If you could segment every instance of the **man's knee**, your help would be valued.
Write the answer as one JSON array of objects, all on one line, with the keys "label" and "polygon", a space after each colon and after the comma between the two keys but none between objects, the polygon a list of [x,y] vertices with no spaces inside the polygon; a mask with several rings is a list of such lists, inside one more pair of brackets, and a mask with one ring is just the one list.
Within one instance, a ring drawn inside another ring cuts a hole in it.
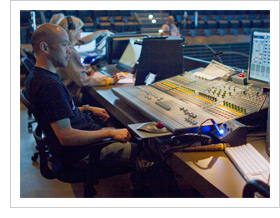
[{"label": "man's knee", "polygon": [[137,145],[133,143],[127,142],[128,143],[115,142],[117,143],[113,143],[105,147],[101,150],[100,158],[103,159],[110,159],[129,160],[135,160],[137,156]]}]

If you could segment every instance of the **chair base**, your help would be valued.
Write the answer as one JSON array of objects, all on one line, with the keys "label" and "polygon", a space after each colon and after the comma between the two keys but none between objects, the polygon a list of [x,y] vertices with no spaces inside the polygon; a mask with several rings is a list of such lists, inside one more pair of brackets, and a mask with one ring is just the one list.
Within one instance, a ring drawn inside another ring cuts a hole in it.
[{"label": "chair base", "polygon": [[38,150],[37,152],[34,153],[32,157],[31,158],[33,162],[34,160],[34,162],[38,160],[39,154]]},{"label": "chair base", "polygon": [[87,198],[93,198],[97,193],[97,192],[93,185],[85,184],[84,185],[84,197]]}]

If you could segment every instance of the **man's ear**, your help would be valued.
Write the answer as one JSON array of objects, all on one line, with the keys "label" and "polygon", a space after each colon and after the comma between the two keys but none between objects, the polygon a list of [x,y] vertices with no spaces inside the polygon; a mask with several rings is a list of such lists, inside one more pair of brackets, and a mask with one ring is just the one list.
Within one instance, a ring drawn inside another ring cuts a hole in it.
[{"label": "man's ear", "polygon": [[47,43],[45,42],[41,42],[40,45],[40,50],[44,53],[49,53],[49,47]]}]

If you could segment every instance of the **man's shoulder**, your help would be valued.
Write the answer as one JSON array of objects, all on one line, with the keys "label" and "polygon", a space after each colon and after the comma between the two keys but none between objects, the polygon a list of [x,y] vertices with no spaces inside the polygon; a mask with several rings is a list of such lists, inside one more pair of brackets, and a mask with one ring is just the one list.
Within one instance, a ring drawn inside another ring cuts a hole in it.
[{"label": "man's shoulder", "polygon": [[42,83],[46,84],[53,83],[51,84],[57,83],[61,83],[61,80],[60,80],[58,75],[54,73],[45,71],[46,70],[40,69],[34,69],[33,78],[34,80],[39,81]]},{"label": "man's shoulder", "polygon": [[30,78],[29,79],[28,84],[29,82],[30,88],[31,88],[36,92],[40,92],[47,89],[54,90],[54,91],[58,89],[61,90],[65,87],[62,86],[64,86],[62,82],[57,75],[52,75],[52,73],[47,73],[39,69],[34,69]]}]

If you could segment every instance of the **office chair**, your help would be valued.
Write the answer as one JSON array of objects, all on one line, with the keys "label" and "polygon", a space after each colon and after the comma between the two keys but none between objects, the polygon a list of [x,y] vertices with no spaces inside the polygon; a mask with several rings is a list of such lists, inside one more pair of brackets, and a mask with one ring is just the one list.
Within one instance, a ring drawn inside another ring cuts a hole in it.
[{"label": "office chair", "polygon": [[33,61],[27,57],[22,57],[21,60],[22,63],[26,68],[28,72],[29,74],[35,65]]},{"label": "office chair", "polygon": [[117,175],[128,173],[131,169],[127,167],[114,167],[113,169],[108,167],[100,167],[99,162],[101,149],[109,144],[116,142],[112,140],[105,140],[99,143],[94,144],[92,148],[94,155],[90,155],[90,164],[87,164],[81,161],[76,164],[70,166],[66,166],[62,164],[58,155],[59,151],[59,146],[61,146],[58,141],[53,132],[51,133],[52,130],[50,124],[44,120],[46,118],[40,114],[34,106],[30,103],[26,97],[25,93],[26,89],[23,89],[20,96],[21,102],[31,111],[35,118],[38,124],[38,126],[34,132],[33,131],[34,138],[37,144],[38,154],[40,161],[40,169],[41,175],[47,179],[57,179],[63,182],[70,183],[84,183],[84,197],[94,197],[97,193],[94,187],[94,185],[98,184],[99,179],[111,177]]},{"label": "office chair", "polygon": [[[21,61],[24,66],[26,69],[28,73],[26,74],[26,78],[27,77],[34,67],[35,66],[34,62],[30,59],[27,57],[25,56],[21,58]],[[36,120],[34,119],[28,122],[28,131],[31,132],[32,132],[32,124],[36,122]],[[32,114],[28,109],[28,116],[30,120],[32,118]]]},{"label": "office chair", "polygon": [[251,180],[253,181],[249,181],[245,186],[243,190],[243,198],[254,198],[256,193],[258,193],[265,198],[270,198],[270,186],[267,184],[259,180]]}]

